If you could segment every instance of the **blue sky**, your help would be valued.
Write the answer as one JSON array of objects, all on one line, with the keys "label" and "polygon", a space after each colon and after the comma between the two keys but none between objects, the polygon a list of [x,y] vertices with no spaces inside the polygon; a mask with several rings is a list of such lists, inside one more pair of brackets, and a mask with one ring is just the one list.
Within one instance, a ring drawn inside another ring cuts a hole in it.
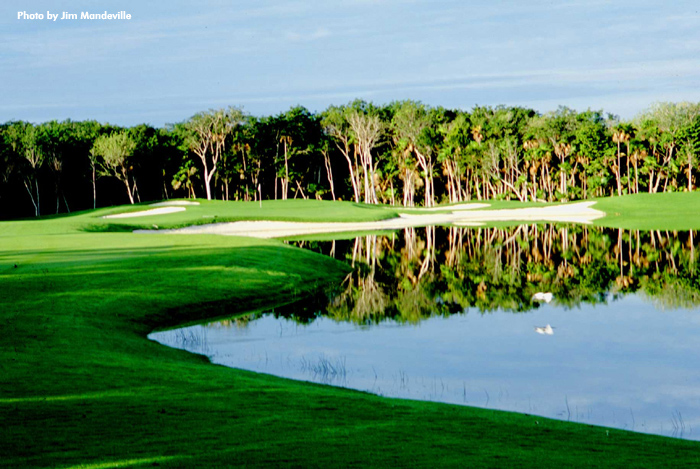
[{"label": "blue sky", "polygon": [[[700,5],[690,1],[524,1],[334,0],[297,2],[276,0],[249,1],[217,0],[152,2],[127,0],[81,1],[40,0],[3,0],[0,9],[0,120],[94,119],[126,126],[143,122],[155,125],[181,121],[203,109],[235,105],[254,115],[277,114],[298,103],[314,111],[360,98],[379,103],[411,98],[432,105],[468,109],[476,105],[522,105],[546,112],[564,104],[578,110],[601,109],[630,119],[656,101],[700,101]],[[57,21],[16,19],[19,11],[44,13],[89,11],[94,13],[126,11],[132,15],[131,21]]]}]

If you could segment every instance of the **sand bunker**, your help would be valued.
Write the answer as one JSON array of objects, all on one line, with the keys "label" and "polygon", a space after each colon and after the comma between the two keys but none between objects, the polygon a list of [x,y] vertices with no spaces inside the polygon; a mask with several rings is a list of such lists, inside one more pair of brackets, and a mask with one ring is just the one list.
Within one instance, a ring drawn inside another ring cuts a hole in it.
[{"label": "sand bunker", "polygon": [[218,223],[194,226],[179,229],[167,230],[136,230],[135,233],[199,234],[213,234],[235,236],[244,236],[260,238],[282,238],[313,234],[334,233],[364,231],[371,231],[394,230],[414,226],[422,226],[448,223],[448,217],[437,215],[411,219],[397,218],[374,222],[348,223],[285,222],[281,221],[246,221],[227,223]]},{"label": "sand bunker", "polygon": [[110,219],[115,219],[139,217],[165,214],[184,211],[187,210],[183,207],[161,207],[163,208],[148,209],[150,210],[131,212],[104,216],[101,218]]},{"label": "sand bunker", "polygon": [[213,234],[262,238],[281,238],[313,234],[368,231],[394,230],[403,228],[436,225],[478,226],[490,221],[522,221],[527,222],[542,221],[590,224],[592,220],[605,216],[604,212],[590,208],[596,202],[581,202],[554,206],[503,210],[455,210],[450,213],[418,213],[402,214],[397,218],[372,222],[343,223],[265,221],[247,221],[201,225],[171,230],[136,230],[135,233],[205,234]]},{"label": "sand bunker", "polygon": [[472,210],[477,209],[486,208],[491,205],[487,203],[465,203],[461,204],[446,206],[440,206],[428,208],[417,208],[420,210],[426,212],[438,211],[463,210]]},{"label": "sand bunker", "polygon": [[595,201],[586,202],[570,203],[552,206],[524,208],[520,209],[483,210],[468,212],[453,212],[453,216],[456,222],[477,221],[483,222],[496,221],[544,221],[568,223],[589,224],[594,220],[605,216],[604,212],[591,208],[596,203]]},{"label": "sand bunker", "polygon": [[195,206],[200,205],[200,203],[195,201],[165,201],[167,202],[162,202],[150,204],[149,206],[154,207],[178,206]]}]

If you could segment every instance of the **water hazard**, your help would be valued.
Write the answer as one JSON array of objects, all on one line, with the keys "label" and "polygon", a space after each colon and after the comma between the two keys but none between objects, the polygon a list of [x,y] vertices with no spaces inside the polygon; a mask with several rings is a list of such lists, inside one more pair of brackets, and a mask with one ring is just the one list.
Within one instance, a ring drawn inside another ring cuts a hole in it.
[{"label": "water hazard", "polygon": [[316,295],[266,313],[238,317],[225,321],[151,334],[151,338],[164,344],[208,355],[216,363],[286,377],[364,390],[386,396],[436,401],[505,410],[683,438],[700,439],[700,304],[700,277],[694,233],[643,232],[592,228],[535,225],[504,229],[429,228],[408,230],[389,237],[367,236],[348,241],[299,243],[303,247],[346,261],[353,269],[344,282]]}]

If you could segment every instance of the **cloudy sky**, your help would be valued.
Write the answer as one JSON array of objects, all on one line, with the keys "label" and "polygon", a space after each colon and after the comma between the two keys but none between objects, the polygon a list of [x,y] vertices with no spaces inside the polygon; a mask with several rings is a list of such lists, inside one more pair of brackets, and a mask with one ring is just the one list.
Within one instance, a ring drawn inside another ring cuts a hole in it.
[{"label": "cloudy sky", "polygon": [[[178,0],[151,2],[144,0],[2,0],[0,14],[0,122],[17,119],[37,122],[53,119],[91,119],[124,125],[146,122],[155,125],[181,121],[203,109],[236,105],[255,115],[277,114],[298,103],[314,111],[359,98],[380,103],[413,98],[431,105],[468,109],[476,105],[524,105],[545,113],[562,104],[579,110],[602,109],[628,119],[657,101],[700,101],[700,5],[695,1],[607,1],[330,0],[296,1]],[[132,20],[18,20],[18,12],[42,13],[119,12],[131,13]]]}]

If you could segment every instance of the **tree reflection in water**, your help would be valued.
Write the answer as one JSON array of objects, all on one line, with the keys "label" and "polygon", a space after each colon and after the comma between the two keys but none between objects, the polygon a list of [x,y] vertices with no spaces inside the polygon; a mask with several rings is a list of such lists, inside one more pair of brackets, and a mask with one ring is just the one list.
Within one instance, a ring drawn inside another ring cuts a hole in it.
[{"label": "tree reflection in water", "polygon": [[688,308],[700,305],[700,288],[695,245],[696,234],[692,232],[641,231],[577,226],[523,225],[513,228],[408,228],[392,236],[366,235],[352,241],[304,242],[304,247],[346,261],[353,269],[340,288],[326,291],[327,301],[314,315],[323,314],[339,320],[360,323],[375,323],[388,319],[404,322],[416,322],[428,317],[443,316],[475,309],[482,313],[498,310],[525,312],[541,306],[531,299],[536,292],[551,292],[557,304],[571,308],[584,304],[599,304],[627,293],[639,292],[662,308]]}]

